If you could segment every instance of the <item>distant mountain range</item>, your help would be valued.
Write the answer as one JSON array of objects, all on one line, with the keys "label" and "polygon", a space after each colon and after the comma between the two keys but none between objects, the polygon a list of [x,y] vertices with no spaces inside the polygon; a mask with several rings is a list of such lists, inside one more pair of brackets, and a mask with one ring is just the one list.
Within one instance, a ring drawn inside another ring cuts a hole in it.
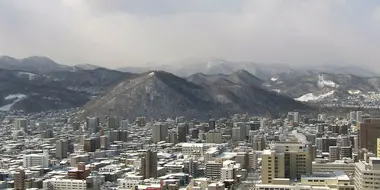
[{"label": "distant mountain range", "polygon": [[[362,68],[350,67],[339,67],[327,66],[319,68],[294,68],[283,64],[273,65],[268,65],[249,62],[233,62],[217,59],[206,61],[191,61],[171,66],[123,68],[122,71],[112,70],[89,64],[81,64],[73,66],[61,65],[48,58],[35,56],[23,59],[17,59],[3,55],[0,59],[0,111],[15,110],[19,109],[31,112],[84,106],[84,114],[89,115],[114,114],[129,117],[144,115],[151,117],[166,117],[180,115],[191,117],[206,117],[209,112],[217,116],[223,116],[234,113],[271,114],[296,109],[309,109],[302,102],[320,102],[331,99],[348,99],[354,95],[359,97],[372,92],[380,93],[380,80],[375,73]],[[166,71],[157,71],[158,68]]]},{"label": "distant mountain range", "polygon": [[[216,117],[227,116],[237,113],[245,113],[261,115],[268,114],[277,114],[292,110],[304,110],[309,108],[307,106],[288,97],[263,89],[260,84],[260,80],[255,77],[246,71],[242,70],[229,75],[209,76],[198,77],[195,83],[167,72],[161,71],[155,71],[144,73],[130,79],[125,80],[116,86],[101,98],[95,99],[86,104],[84,108],[86,116],[92,116],[115,115],[130,118],[134,118],[138,116],[146,116],[150,118],[164,118],[178,116],[185,116],[189,118],[207,118],[209,113]],[[189,78],[194,80],[195,76]]]}]

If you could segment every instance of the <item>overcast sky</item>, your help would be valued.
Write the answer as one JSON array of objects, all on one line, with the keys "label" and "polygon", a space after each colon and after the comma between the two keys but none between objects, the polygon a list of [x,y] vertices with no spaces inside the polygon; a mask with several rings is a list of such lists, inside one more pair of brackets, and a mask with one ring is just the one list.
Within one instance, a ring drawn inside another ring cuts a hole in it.
[{"label": "overcast sky", "polygon": [[64,64],[88,63],[111,67],[130,66],[137,66],[148,63],[175,63],[187,59],[197,59],[220,58],[232,60],[248,60],[267,63],[308,64],[352,64],[380,66],[380,1],[374,0],[357,1],[333,0],[318,0],[312,1],[298,0],[173,0],[0,0],[0,55],[7,55],[19,58],[34,55],[43,55]]}]

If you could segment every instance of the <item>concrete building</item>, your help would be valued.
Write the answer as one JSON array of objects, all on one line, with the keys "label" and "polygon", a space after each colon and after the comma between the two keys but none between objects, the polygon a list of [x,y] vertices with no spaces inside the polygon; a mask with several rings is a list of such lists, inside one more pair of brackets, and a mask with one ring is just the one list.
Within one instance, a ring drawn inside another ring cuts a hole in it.
[{"label": "concrete building", "polygon": [[88,133],[92,134],[95,133],[99,132],[99,118],[93,117],[89,117],[87,118],[86,119],[86,125]]},{"label": "concrete building", "polygon": [[188,128],[185,123],[180,123],[180,125],[179,123],[177,127],[178,141],[181,142],[186,142],[187,140]]},{"label": "concrete building", "polygon": [[369,157],[369,162],[367,163],[364,161],[360,161],[356,163],[356,167],[354,179],[355,189],[360,190],[366,190],[379,189],[380,187],[380,158],[372,157],[370,159]]},{"label": "concrete building", "polygon": [[152,134],[152,141],[153,143],[157,143],[162,141],[166,141],[168,134],[168,125],[169,124],[165,123],[157,122],[159,123],[155,123],[152,127],[153,127]]},{"label": "concrete building", "polygon": [[245,129],[240,127],[233,127],[232,130],[232,141],[235,142],[242,141],[244,139],[245,133]]},{"label": "concrete building", "polygon": [[236,179],[235,178],[235,169],[233,164],[229,164],[221,168],[221,181],[232,180]]},{"label": "concrete building", "polygon": [[262,161],[262,168],[261,172],[262,182],[264,184],[271,184],[275,178],[285,178],[285,158],[284,153],[277,153],[276,150],[271,150],[265,149],[261,155]]},{"label": "concrete building", "polygon": [[246,169],[248,170],[249,168],[249,157],[248,152],[238,152],[235,158],[236,163],[239,163],[241,166],[241,168]]},{"label": "concrete building", "polygon": [[25,172],[24,170],[20,170],[16,172],[13,175],[14,185],[14,189],[17,190],[24,190],[25,188],[25,181],[26,177]]},{"label": "concrete building", "polygon": [[43,189],[47,189],[62,190],[69,190],[67,189],[74,190],[86,190],[87,186],[86,180],[82,180],[64,179],[55,178],[51,179],[48,179],[43,181]]},{"label": "concrete building", "polygon": [[344,147],[339,147],[340,151],[339,155],[341,160],[345,158],[352,158],[352,147],[350,146],[342,146]]},{"label": "concrete building", "polygon": [[377,138],[377,149],[376,154],[377,152],[377,157],[380,157],[380,138]]},{"label": "concrete building", "polygon": [[15,119],[13,124],[15,129],[18,130],[23,130],[25,132],[29,131],[28,130],[28,121],[27,119],[19,118],[17,119]]},{"label": "concrete building", "polygon": [[339,160],[340,158],[340,148],[337,146],[330,146],[329,149],[329,160],[330,162],[334,162],[335,160]]},{"label": "concrete building", "polygon": [[32,154],[24,155],[23,158],[23,167],[26,168],[37,167],[48,168],[49,166],[49,155],[48,151],[44,151],[44,153],[42,154]]},{"label": "concrete building", "polygon": [[[262,157],[262,163],[263,167],[262,171],[263,181],[265,176],[265,183],[271,183],[274,178],[288,178],[292,180],[295,179],[300,179],[301,175],[311,174],[312,172],[313,151],[313,147],[309,144],[306,145],[298,143],[286,142],[277,142],[272,148],[272,150],[264,150]],[[282,158],[281,154],[283,154],[284,163],[282,163]],[[277,170],[275,164],[278,158],[277,164],[278,163]],[[269,168],[264,170],[264,166]],[[271,173],[267,173],[269,170]],[[269,174],[273,174],[270,177]],[[276,176],[276,172],[278,173]],[[272,164],[270,163],[275,162]],[[284,175],[281,174],[284,173]]]},{"label": "concrete building", "polygon": [[294,122],[297,123],[300,121],[299,113],[297,112],[288,112],[288,121]]},{"label": "concrete building", "polygon": [[343,171],[348,175],[350,175],[354,173],[355,171],[355,164],[353,160],[337,160],[334,162],[328,162],[328,160],[318,159],[316,161],[312,163],[312,171],[315,172],[326,172]]},{"label": "concrete building", "polygon": [[100,148],[104,150],[108,150],[110,146],[110,140],[108,136],[102,135],[104,136],[100,136]]},{"label": "concrete building", "polygon": [[205,174],[206,177],[212,180],[219,180],[221,176],[221,173],[222,163],[218,163],[214,161],[210,161],[206,163],[206,167]]},{"label": "concrete building", "polygon": [[168,140],[166,140],[170,143],[177,144],[178,143],[178,139],[177,132],[173,130],[169,132],[168,136]]},{"label": "concrete building", "polygon": [[108,129],[118,129],[120,125],[120,121],[119,118],[115,117],[108,117],[107,120],[107,125]]},{"label": "concrete building", "polygon": [[69,146],[69,142],[66,140],[61,139],[56,142],[56,153],[55,157],[58,159],[68,158],[66,157],[68,157],[67,153],[68,153]]},{"label": "concrete building", "polygon": [[206,142],[209,143],[221,144],[222,142],[222,133],[219,131],[215,130],[211,130],[206,133],[205,134],[206,138]]},{"label": "concrete building", "polygon": [[265,149],[266,147],[265,137],[261,135],[255,135],[253,136],[254,137],[250,136],[250,140],[252,147],[252,148],[255,152],[256,150],[261,151]]},{"label": "concrete building", "polygon": [[371,118],[365,118],[362,123],[359,123],[359,128],[358,126],[359,134],[359,147],[360,149],[365,148],[371,152],[376,153],[377,153],[377,146],[376,148],[377,142],[377,138],[380,137],[380,118],[375,118],[377,119]]},{"label": "concrete building", "polygon": [[152,178],[150,177],[156,178],[158,177],[157,168],[157,152],[151,150],[147,150],[144,154],[142,158],[141,157],[141,161],[140,176],[141,174],[144,178],[145,179]]}]

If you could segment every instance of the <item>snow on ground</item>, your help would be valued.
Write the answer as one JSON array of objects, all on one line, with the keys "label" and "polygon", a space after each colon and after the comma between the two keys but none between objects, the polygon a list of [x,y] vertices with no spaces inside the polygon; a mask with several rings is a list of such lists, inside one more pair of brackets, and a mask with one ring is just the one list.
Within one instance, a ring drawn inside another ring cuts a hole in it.
[{"label": "snow on ground", "polygon": [[18,99],[24,98],[27,96],[23,94],[11,94],[7,96],[3,99],[5,100],[9,100],[17,98]]},{"label": "snow on ground", "polygon": [[278,78],[271,78],[271,82],[272,81],[274,82],[278,80]]},{"label": "snow on ground", "polygon": [[352,95],[357,95],[363,93],[359,90],[348,90],[348,93]]},{"label": "snow on ground", "polygon": [[29,80],[33,80],[37,74],[28,72],[18,72],[19,75],[27,75],[29,78]]},{"label": "snow on ground", "polygon": [[14,104],[26,97],[27,97],[26,95],[22,94],[11,94],[7,96],[3,99],[6,100],[15,100],[11,103],[0,107],[0,111],[10,111],[10,110]]},{"label": "snow on ground", "polygon": [[150,77],[151,75],[151,77],[155,75],[154,71],[153,73],[152,71],[149,75]]},{"label": "snow on ground", "polygon": [[329,91],[331,92],[328,92],[324,94],[318,95],[320,96],[315,96],[314,94],[310,93],[304,95],[298,98],[295,98],[295,100],[303,102],[313,101],[317,101],[325,98],[334,94],[334,91]]}]

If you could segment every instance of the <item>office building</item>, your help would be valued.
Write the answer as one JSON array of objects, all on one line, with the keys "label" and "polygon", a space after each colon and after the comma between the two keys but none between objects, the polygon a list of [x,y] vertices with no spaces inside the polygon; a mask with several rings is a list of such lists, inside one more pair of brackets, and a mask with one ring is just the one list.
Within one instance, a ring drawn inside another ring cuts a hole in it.
[{"label": "office building", "polygon": [[92,134],[95,133],[99,132],[99,118],[93,117],[88,117],[86,120],[86,125],[88,133]]},{"label": "office building", "polygon": [[329,152],[329,147],[332,146],[336,146],[337,144],[337,140],[336,138],[328,137],[323,137],[321,138],[316,138],[316,141],[317,149],[323,152]]},{"label": "office building", "polygon": [[339,155],[341,160],[345,158],[352,158],[352,147],[350,146],[341,146],[343,147],[339,147],[340,151]]},{"label": "office building", "polygon": [[69,150],[69,142],[66,140],[61,139],[56,142],[56,155],[55,155],[57,159],[60,159],[67,158],[67,154]]},{"label": "office building", "polygon": [[[309,144],[304,144],[288,142],[277,142],[272,148],[272,150],[264,150],[262,157],[262,162],[263,166],[262,173],[263,183],[265,178],[265,182],[270,184],[273,180],[273,178],[288,178],[292,180],[296,179],[300,179],[301,175],[312,174],[313,147]],[[283,164],[281,154],[283,154]],[[279,169],[272,169],[274,167]],[[277,161],[277,167],[276,166],[276,159]],[[281,174],[284,173],[284,175]]]},{"label": "office building", "polygon": [[236,170],[235,172],[234,164],[229,164],[221,168],[221,181],[231,180],[235,180]]},{"label": "office building", "polygon": [[261,173],[262,183],[265,184],[270,184],[273,182],[274,178],[285,178],[285,157],[284,153],[277,153],[276,150],[271,150],[267,149],[262,152],[261,156],[262,160],[262,168]]},{"label": "office building", "polygon": [[325,114],[318,114],[318,116],[317,120],[320,121],[325,121],[327,119],[327,115]]},{"label": "office building", "polygon": [[145,178],[143,179],[156,178],[158,177],[157,168],[157,151],[147,150],[144,154],[142,158],[141,157],[141,162],[140,175],[141,175]]},{"label": "office building", "polygon": [[100,136],[100,148],[104,150],[108,150],[110,146],[110,140],[108,136],[102,135],[104,136]]},{"label": "office building", "polygon": [[380,118],[375,118],[377,119],[371,118],[366,118],[368,119],[364,119],[362,123],[359,123],[359,148],[361,149],[365,148],[371,152],[376,153],[377,153],[377,140],[380,136]]},{"label": "office building", "polygon": [[297,112],[288,112],[288,121],[294,122],[297,123],[300,121],[299,113]]},{"label": "office building", "polygon": [[234,142],[243,141],[245,139],[246,133],[245,129],[245,125],[244,123],[244,127],[242,123],[238,123],[238,125],[237,126],[232,128],[232,141]]},{"label": "office building", "polygon": [[358,122],[362,122],[363,120],[362,121],[363,112],[361,111],[357,111],[356,116],[356,121]]},{"label": "office building", "polygon": [[127,130],[129,127],[129,120],[122,120],[121,123],[121,127],[123,130]]},{"label": "office building", "polygon": [[89,152],[94,152],[98,149],[100,148],[100,138],[98,137],[93,137],[89,138],[86,138],[84,141],[84,151]]},{"label": "office building", "polygon": [[377,149],[376,154],[377,152],[377,157],[380,157],[380,138],[377,138]]},{"label": "office building", "polygon": [[26,177],[25,172],[24,170],[20,170],[16,172],[13,175],[14,185],[14,189],[17,190],[25,190],[25,181]]},{"label": "office building", "polygon": [[162,141],[166,141],[166,139],[168,135],[168,124],[166,123],[157,122],[159,123],[155,123],[152,127],[153,127],[152,134],[152,141],[153,143],[157,143]]},{"label": "office building", "polygon": [[216,127],[216,123],[215,119],[210,119],[208,125],[209,123],[209,130],[214,130]]},{"label": "office building", "polygon": [[178,141],[181,142],[186,142],[187,140],[187,135],[188,131],[187,127],[188,128],[185,123],[180,123],[179,125],[178,123],[177,129]]},{"label": "office building", "polygon": [[87,188],[87,184],[86,180],[81,180],[67,179],[55,178],[51,178],[53,179],[48,179],[43,181],[43,189],[65,190],[86,190]]},{"label": "office building", "polygon": [[115,117],[108,117],[107,120],[107,125],[108,129],[118,129],[120,124],[119,118]]},{"label": "office building", "polygon": [[24,155],[23,158],[23,167],[26,168],[37,167],[48,168],[49,166],[49,155],[48,151],[44,151],[44,153],[42,154],[32,154]]},{"label": "office building", "polygon": [[219,131],[215,130],[211,130],[206,133],[205,134],[206,138],[206,142],[208,143],[212,143],[221,144],[222,142],[222,133]]},{"label": "office building", "polygon": [[380,187],[380,158],[374,157],[372,157],[368,159],[368,163],[364,161],[359,161],[359,162],[354,165],[356,165],[354,179],[355,189],[360,190],[368,190],[379,189]]},{"label": "office building", "polygon": [[248,152],[238,152],[235,158],[236,163],[239,163],[241,166],[241,168],[246,169],[248,170],[249,168],[249,157]]},{"label": "office building", "polygon": [[199,128],[192,128],[188,131],[190,132],[190,137],[193,139],[198,139],[199,137]]},{"label": "office building", "polygon": [[178,142],[177,132],[173,130],[169,132],[168,137],[168,142],[170,143],[177,144]]},{"label": "office building", "polygon": [[337,146],[330,146],[329,149],[329,160],[330,162],[334,162],[335,160],[339,160],[340,158],[340,148]]},{"label": "office building", "polygon": [[222,163],[218,163],[214,161],[210,161],[206,163],[206,169],[205,174],[206,178],[213,180],[219,180],[221,176],[221,173]]},{"label": "office building", "polygon": [[27,119],[19,118],[17,119],[15,119],[13,125],[14,123],[14,128],[17,130],[23,130],[25,132],[29,131],[28,130],[28,121]]},{"label": "office building", "polygon": [[261,151],[264,150],[266,146],[265,137],[262,135],[254,135],[253,138],[250,134],[250,140],[252,147],[252,148],[255,152],[257,150]]}]

